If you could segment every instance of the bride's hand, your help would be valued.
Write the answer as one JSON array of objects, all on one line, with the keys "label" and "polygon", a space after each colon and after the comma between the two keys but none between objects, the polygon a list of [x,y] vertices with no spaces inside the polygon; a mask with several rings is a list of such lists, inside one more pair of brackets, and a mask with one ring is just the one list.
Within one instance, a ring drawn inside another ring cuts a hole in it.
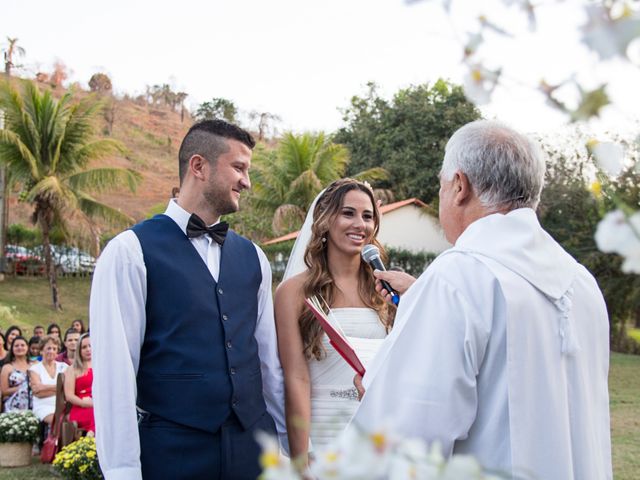
[{"label": "bride's hand", "polygon": [[353,379],[353,383],[358,393],[358,401],[362,400],[362,398],[365,392],[365,390],[362,383],[362,376],[358,374],[356,374]]}]

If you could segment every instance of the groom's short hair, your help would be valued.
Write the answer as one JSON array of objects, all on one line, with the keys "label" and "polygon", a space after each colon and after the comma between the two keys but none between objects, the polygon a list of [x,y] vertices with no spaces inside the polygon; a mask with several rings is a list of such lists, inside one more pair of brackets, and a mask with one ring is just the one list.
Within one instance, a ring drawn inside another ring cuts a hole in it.
[{"label": "groom's short hair", "polygon": [[255,141],[250,133],[236,125],[230,123],[220,119],[204,120],[193,125],[189,130],[183,140],[179,152],[179,172],[180,184],[183,181],[190,158],[194,155],[199,155],[207,159],[213,165],[218,157],[230,150],[225,140],[230,139],[238,140],[252,150],[255,145]]}]

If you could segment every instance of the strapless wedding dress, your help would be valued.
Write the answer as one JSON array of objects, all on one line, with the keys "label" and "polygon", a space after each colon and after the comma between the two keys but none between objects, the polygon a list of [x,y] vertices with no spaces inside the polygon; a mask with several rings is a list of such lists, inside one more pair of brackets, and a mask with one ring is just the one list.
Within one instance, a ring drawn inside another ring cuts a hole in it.
[{"label": "strapless wedding dress", "polygon": [[[352,417],[358,405],[357,392],[353,384],[355,372],[332,346],[324,334],[323,343],[327,355],[320,360],[310,359],[309,364],[311,387],[311,449],[317,450],[333,440],[340,434]],[[386,335],[386,331],[375,310],[367,308],[332,308],[334,319],[340,326],[366,368],[369,361],[374,356]]]}]

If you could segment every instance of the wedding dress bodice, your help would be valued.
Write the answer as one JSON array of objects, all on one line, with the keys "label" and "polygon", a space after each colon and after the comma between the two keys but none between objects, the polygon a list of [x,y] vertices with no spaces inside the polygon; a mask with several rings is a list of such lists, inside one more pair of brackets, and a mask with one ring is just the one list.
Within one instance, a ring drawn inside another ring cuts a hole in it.
[{"label": "wedding dress bodice", "polygon": [[[357,392],[353,384],[355,372],[333,347],[329,343],[328,338],[324,334],[322,342],[327,355],[320,360],[312,359],[308,361],[311,381],[311,434],[312,450],[324,446],[338,435],[350,420],[358,405]],[[386,330],[380,320],[376,311],[368,308],[333,308],[332,312],[334,320],[338,323],[354,348],[365,367],[369,361],[375,354],[386,334]]]}]

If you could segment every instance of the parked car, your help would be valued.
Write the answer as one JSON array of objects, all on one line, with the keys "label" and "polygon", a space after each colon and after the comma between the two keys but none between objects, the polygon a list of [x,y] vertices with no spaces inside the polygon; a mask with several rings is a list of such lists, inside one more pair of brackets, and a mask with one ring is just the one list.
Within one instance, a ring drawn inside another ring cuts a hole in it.
[{"label": "parked car", "polygon": [[46,267],[43,260],[35,251],[19,245],[7,245],[5,248],[5,256],[7,263],[6,269],[8,272],[12,272],[18,275],[44,275],[46,272]]},{"label": "parked car", "polygon": [[[51,245],[52,260],[59,273],[68,274],[81,274],[92,273],[95,268],[96,259],[87,253],[75,247],[56,245]],[[36,249],[40,258],[44,258],[43,249],[41,246]]]},{"label": "parked car", "polygon": [[[5,249],[5,256],[7,259],[8,270],[20,275],[42,275],[46,274],[43,247],[39,246],[32,249],[16,245],[7,245]],[[96,259],[87,253],[75,247],[51,245],[52,260],[58,272],[64,274],[83,274],[92,273],[95,268]]]}]

